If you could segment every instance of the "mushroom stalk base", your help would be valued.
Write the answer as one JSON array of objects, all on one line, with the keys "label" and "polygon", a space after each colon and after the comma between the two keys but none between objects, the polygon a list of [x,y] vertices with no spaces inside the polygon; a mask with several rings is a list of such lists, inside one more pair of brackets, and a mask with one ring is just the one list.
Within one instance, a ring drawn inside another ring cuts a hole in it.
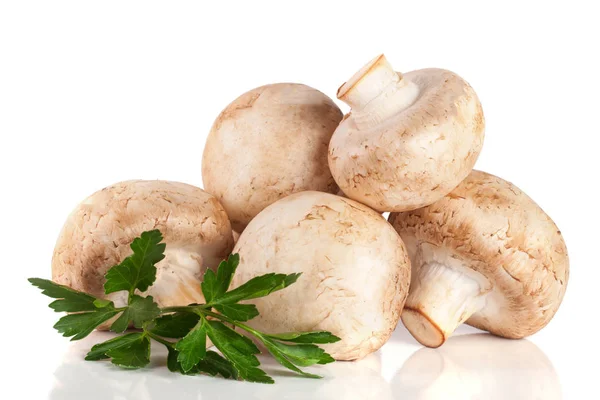
[{"label": "mushroom stalk base", "polygon": [[364,128],[377,125],[394,115],[404,110],[413,104],[419,95],[419,86],[404,78],[402,74],[395,71],[383,54],[372,60],[340,87],[337,96],[352,108],[352,114],[357,127]]},{"label": "mushroom stalk base", "polygon": [[403,323],[416,340],[428,347],[440,347],[456,328],[484,306],[486,294],[489,290],[482,289],[480,283],[463,271],[434,262],[430,262],[421,266],[411,284],[410,292],[402,316]]}]

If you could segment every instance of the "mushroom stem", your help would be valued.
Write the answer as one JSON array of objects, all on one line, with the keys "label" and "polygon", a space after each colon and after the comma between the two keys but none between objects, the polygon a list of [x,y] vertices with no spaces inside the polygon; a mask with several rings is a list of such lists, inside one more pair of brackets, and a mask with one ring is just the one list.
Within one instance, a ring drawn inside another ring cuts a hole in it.
[{"label": "mushroom stem", "polygon": [[417,85],[403,78],[402,74],[394,70],[383,54],[369,62],[338,89],[337,97],[351,107],[356,124],[359,128],[377,125],[391,116],[404,110],[415,102],[419,94],[419,89]]},{"label": "mushroom stem", "polygon": [[466,271],[432,261],[421,266],[411,284],[410,291],[402,316],[402,321],[411,334],[422,344],[429,347],[440,347],[461,323],[485,306],[485,298],[490,289],[482,289],[480,282],[467,274]]}]

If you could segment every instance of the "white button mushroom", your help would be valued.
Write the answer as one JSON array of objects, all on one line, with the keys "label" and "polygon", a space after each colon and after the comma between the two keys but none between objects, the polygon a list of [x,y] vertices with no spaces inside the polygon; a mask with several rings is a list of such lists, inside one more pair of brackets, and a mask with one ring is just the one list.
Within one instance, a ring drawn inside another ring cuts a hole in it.
[{"label": "white button mushroom", "polygon": [[158,263],[156,283],[146,292],[162,307],[204,302],[199,283],[206,268],[215,268],[221,260],[227,257],[234,245],[230,224],[223,208],[213,196],[196,187],[181,183],[162,181],[127,181],[113,185],[95,193],[82,202],[68,218],[57,241],[52,262],[53,281],[99,297],[107,297],[122,306],[126,301],[126,292],[118,292],[105,296],[103,288],[105,274],[109,268],[117,264],[131,254],[130,243],[144,231],[158,229],[162,232],[166,244],[165,259]]},{"label": "white button mushroom", "polygon": [[462,322],[498,335],[509,338],[520,338],[533,334],[545,326],[555,314],[564,296],[569,274],[568,254],[562,235],[554,223],[533,200],[512,184],[492,175],[474,170],[454,191],[432,205],[418,210],[390,215],[390,221],[406,243],[413,266],[411,288],[402,317],[405,326],[420,343],[430,347],[440,346]]},{"label": "white button mushroom", "polygon": [[217,118],[207,139],[202,162],[203,187],[219,199],[227,212],[236,231],[241,232],[254,216],[267,206],[289,194],[309,190],[337,193],[338,188],[328,168],[327,159],[328,146],[332,134],[342,118],[342,113],[331,99],[317,90],[302,84],[280,83],[260,87],[243,94],[226,107]]},{"label": "white button mushroom", "polygon": [[484,120],[481,105],[474,91],[468,83],[452,72],[440,69],[422,69],[403,74],[395,72],[382,54],[366,65],[338,90],[338,98],[348,104],[352,109],[333,134],[329,149],[329,165],[336,182],[347,196],[380,211],[408,211],[431,204],[453,190],[471,171],[481,150],[484,136]]},{"label": "white button mushroom", "polygon": [[271,272],[286,273],[302,272],[300,279],[292,286],[263,298],[253,300],[261,314],[249,322],[251,326],[269,333],[281,333],[291,331],[327,330],[340,337],[342,341],[322,346],[337,360],[359,359],[380,348],[387,340],[396,326],[407,294],[410,277],[410,263],[403,242],[390,224],[380,215],[362,204],[330,194],[318,192],[301,192],[280,200],[265,209],[252,221],[241,235],[233,251],[240,254],[240,264],[234,277],[232,287],[236,287],[256,276]]}]

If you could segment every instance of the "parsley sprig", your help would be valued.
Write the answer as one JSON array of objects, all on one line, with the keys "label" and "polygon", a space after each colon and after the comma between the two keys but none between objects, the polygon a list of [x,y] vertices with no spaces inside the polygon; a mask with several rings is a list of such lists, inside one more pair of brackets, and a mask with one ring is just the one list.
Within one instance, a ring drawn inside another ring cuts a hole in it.
[{"label": "parsley sprig", "polygon": [[[45,279],[30,278],[29,282],[41,289],[43,294],[55,299],[49,306],[57,312],[73,313],[59,319],[53,328],[75,341],[84,338],[100,325],[116,316],[109,329],[120,334],[133,325],[138,331],[126,333],[93,346],[85,358],[92,361],[110,359],[113,364],[128,369],[143,368],[150,363],[150,341],[154,340],[166,346],[168,351],[167,366],[170,371],[189,375],[198,374],[219,375],[228,379],[240,379],[253,382],[274,383],[273,379],[262,370],[257,355],[261,352],[249,336],[261,343],[281,365],[303,376],[317,379],[321,376],[304,372],[299,367],[334,362],[333,358],[317,345],[338,342],[339,338],[326,331],[274,334],[267,334],[254,329],[244,323],[260,314],[254,304],[240,304],[241,301],[267,296],[271,293],[285,288],[300,279],[300,274],[280,274],[272,273],[256,277],[232,290],[228,290],[239,262],[239,254],[233,254],[220,263],[216,272],[208,269],[200,286],[207,303],[184,306],[160,308],[151,296],[142,295],[156,280],[156,264],[164,258],[165,245],[160,231],[154,230],[143,233],[130,244],[133,254],[106,272],[105,294],[127,290],[127,306],[117,308],[112,301],[98,298]],[[208,336],[219,352],[205,349]]]}]

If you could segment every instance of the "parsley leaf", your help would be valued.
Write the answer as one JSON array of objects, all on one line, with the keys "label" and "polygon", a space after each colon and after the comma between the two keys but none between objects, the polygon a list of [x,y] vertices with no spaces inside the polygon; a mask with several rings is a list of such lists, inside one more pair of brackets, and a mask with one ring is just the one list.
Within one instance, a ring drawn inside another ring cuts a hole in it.
[{"label": "parsley leaf", "polygon": [[230,304],[245,300],[266,296],[273,292],[283,289],[297,281],[301,274],[297,273],[288,275],[282,274],[269,273],[264,275],[253,278],[241,286],[226,293],[217,299],[213,299],[212,304]]},{"label": "parsley leaf", "polygon": [[143,324],[156,318],[160,315],[160,310],[157,304],[153,300],[152,296],[142,297],[134,294],[131,301],[118,319],[112,324],[110,329],[116,333],[120,333],[126,330],[131,322],[135,328],[142,328]]},{"label": "parsley leaf", "polygon": [[110,306],[114,306],[113,302],[109,300],[101,299],[97,299],[94,301],[94,305],[98,308],[104,308]]},{"label": "parsley leaf", "polygon": [[251,304],[218,304],[214,306],[217,311],[226,316],[234,320],[239,321],[246,321],[251,319],[259,315],[259,312],[255,305]]},{"label": "parsley leaf", "polygon": [[276,360],[278,362],[283,366],[295,372],[307,377],[318,379],[322,377],[315,374],[311,374],[303,371],[293,364],[280,350],[276,348],[272,342],[265,341],[264,343],[267,348]]},{"label": "parsley leaf", "polygon": [[201,319],[195,327],[188,334],[175,344],[175,348],[179,353],[177,360],[180,364],[183,371],[186,373],[192,369],[196,364],[206,356],[206,319]]},{"label": "parsley leaf", "polygon": [[[304,376],[311,378],[321,378],[321,376],[304,372],[297,367],[304,367],[316,364],[325,364],[336,361],[331,356],[322,349],[315,345],[306,343],[289,345],[276,341],[267,335],[259,334],[258,337],[277,361],[282,365],[287,368]],[[317,340],[324,339],[321,337],[317,337]],[[304,336],[310,337],[310,333]],[[286,334],[289,336],[295,336],[292,334]],[[308,338],[303,339],[308,341]]]},{"label": "parsley leaf", "polygon": [[207,351],[205,358],[198,363],[196,367],[200,372],[204,372],[212,375],[216,375],[215,372],[228,379],[229,378],[238,379],[238,374],[231,362],[230,362],[219,354],[213,351]]},{"label": "parsley leaf", "polygon": [[179,352],[172,347],[168,347],[167,367],[172,372],[178,372],[183,374],[190,375],[201,373],[205,373],[213,376],[220,375],[227,379],[231,378],[236,379],[238,378],[237,372],[230,362],[214,351],[207,351],[205,357],[201,360],[189,371],[185,372],[178,360]]},{"label": "parsley leaf", "polygon": [[341,340],[340,338],[326,331],[318,331],[314,332],[305,332],[297,333],[293,332],[277,334],[264,334],[264,336],[281,341],[297,343],[309,343],[320,344],[333,343],[337,342]]},{"label": "parsley leaf", "polygon": [[266,340],[264,343],[269,342],[281,353],[295,365],[303,367],[304,366],[308,366],[316,364],[325,364],[333,362],[335,360],[321,348],[313,344],[286,344],[274,341]]},{"label": "parsley leaf", "polygon": [[112,307],[106,307],[95,311],[85,312],[83,313],[71,314],[61,318],[54,326],[55,329],[66,337],[72,337],[72,340],[79,340],[90,334],[96,327],[118,314],[120,312]]},{"label": "parsley leaf", "polygon": [[166,315],[159,318],[155,319],[148,329],[152,333],[159,336],[167,338],[181,338],[187,335],[190,331],[198,322],[200,317],[194,313],[189,313],[178,313]]},{"label": "parsley leaf", "polygon": [[261,353],[254,343],[246,337],[234,331],[219,321],[208,321],[205,325],[207,334],[213,343],[221,352],[233,365],[241,378],[247,381],[265,383],[274,383],[273,379],[266,374],[263,370],[257,368],[260,364],[255,354]]},{"label": "parsley leaf", "polygon": [[93,303],[98,299],[85,293],[74,290],[66,286],[57,284],[50,280],[35,278],[31,278],[27,280],[35,286],[41,289],[43,294],[52,298],[59,299],[49,304],[49,307],[53,309],[57,312],[72,312],[91,311],[96,310],[97,306]]},{"label": "parsley leaf", "polygon": [[150,363],[150,339],[144,334],[140,339],[131,343],[130,345],[111,349],[106,352],[107,356],[111,357],[111,362],[123,368],[135,369],[144,367]]},{"label": "parsley leaf", "polygon": [[[123,368],[142,368],[150,363],[151,339],[166,346],[168,350],[167,366],[170,371],[188,375],[197,374],[220,375],[226,378],[241,379],[252,382],[273,383],[273,379],[262,370],[257,355],[261,352],[249,338],[237,332],[225,323],[243,330],[263,343],[276,360],[285,367],[306,377],[315,378],[320,376],[302,371],[299,367],[334,362],[333,358],[315,344],[334,343],[341,339],[326,331],[271,334],[262,333],[242,323],[259,315],[258,309],[253,304],[239,304],[240,301],[266,296],[295,283],[301,274],[282,274],[272,273],[256,277],[235,289],[227,291],[240,261],[239,254],[233,254],[219,264],[217,271],[208,270],[200,287],[206,299],[206,304],[177,305],[160,308],[151,296],[144,297],[134,293],[146,291],[156,280],[156,264],[164,258],[165,245],[161,233],[156,230],[143,233],[131,243],[132,254],[107,272],[104,288],[106,294],[123,290],[128,292],[128,306],[116,308],[112,301],[95,297],[48,280],[32,278],[28,281],[41,289],[43,294],[56,299],[49,306],[56,311],[74,313],[61,318],[54,326],[64,336],[77,340],[82,339],[98,326],[114,317],[118,317],[111,327],[114,332],[122,332],[132,325],[143,330],[121,335],[93,346],[85,360],[111,359],[112,363]],[[221,353],[206,350],[207,335]],[[177,343],[164,338],[180,339]]]},{"label": "parsley leaf", "polygon": [[205,272],[201,286],[206,303],[210,303],[224,294],[230,286],[231,281],[239,263],[239,254],[231,254],[226,261],[225,259],[219,264],[216,275],[212,270],[209,269]]},{"label": "parsley leaf", "polygon": [[123,335],[114,338],[99,344],[94,345],[91,350],[86,356],[85,360],[97,360],[111,358],[112,363],[123,368],[133,369],[145,367],[150,362],[150,341],[144,332],[137,332]]},{"label": "parsley leaf", "polygon": [[104,286],[106,294],[124,290],[129,291],[131,295],[136,288],[144,293],[154,282],[156,278],[156,269],[155,264],[164,259],[165,243],[160,243],[163,239],[162,234],[157,230],[143,232],[140,237],[134,239],[130,246],[133,251],[132,255],[124,259],[122,263],[111,268],[105,275],[106,279]]},{"label": "parsley leaf", "polygon": [[103,359],[110,358],[106,353],[110,350],[122,347],[128,347],[133,343],[140,340],[143,333],[139,332],[135,332],[115,337],[104,342],[94,345],[88,353],[85,358],[85,359],[90,361]]}]

